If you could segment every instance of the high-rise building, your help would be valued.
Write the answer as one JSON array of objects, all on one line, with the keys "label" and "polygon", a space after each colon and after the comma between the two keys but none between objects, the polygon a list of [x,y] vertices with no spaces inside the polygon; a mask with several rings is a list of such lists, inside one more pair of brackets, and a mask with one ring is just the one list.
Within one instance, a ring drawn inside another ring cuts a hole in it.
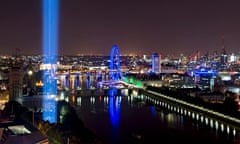
[{"label": "high-rise building", "polygon": [[9,71],[9,88],[10,96],[9,100],[14,100],[19,97],[22,96],[23,79],[23,67],[22,63],[15,63],[11,64]]},{"label": "high-rise building", "polygon": [[158,53],[153,53],[152,56],[152,72],[155,73],[160,73],[161,71],[160,56]]},{"label": "high-rise building", "polygon": [[226,64],[228,59],[225,47],[224,37],[222,37],[222,48],[221,59],[220,57],[221,64]]}]

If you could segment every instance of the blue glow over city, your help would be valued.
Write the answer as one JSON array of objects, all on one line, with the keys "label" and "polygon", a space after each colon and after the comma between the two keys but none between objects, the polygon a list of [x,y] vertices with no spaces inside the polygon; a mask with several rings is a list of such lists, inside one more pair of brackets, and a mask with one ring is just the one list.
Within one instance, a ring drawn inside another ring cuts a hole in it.
[{"label": "blue glow over city", "polygon": [[55,74],[56,67],[55,67],[57,59],[58,39],[58,0],[43,0],[43,56],[44,54],[43,64],[47,66],[44,70],[43,77],[43,83],[44,81],[43,90],[44,95],[43,102],[43,120],[48,121],[51,123],[55,123],[57,121],[56,116],[56,103],[55,99],[57,92]]}]

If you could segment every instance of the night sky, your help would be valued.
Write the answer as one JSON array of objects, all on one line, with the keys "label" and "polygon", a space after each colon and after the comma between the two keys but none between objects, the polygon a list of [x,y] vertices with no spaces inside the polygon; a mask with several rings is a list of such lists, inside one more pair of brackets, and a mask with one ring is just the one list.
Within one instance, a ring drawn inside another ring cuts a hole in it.
[{"label": "night sky", "polygon": [[[240,48],[240,0],[60,0],[59,16],[59,54],[64,55],[93,54],[109,55],[113,45],[117,44],[121,54],[150,54],[157,52],[163,55],[180,55],[180,53],[187,55],[193,54],[198,51],[202,54],[208,53],[211,54],[215,52],[221,53],[223,37],[226,50],[228,54],[235,52],[239,52]],[[20,54],[41,54],[42,50],[42,0],[1,0],[0,5],[0,55],[5,54],[14,54],[18,48]]]}]

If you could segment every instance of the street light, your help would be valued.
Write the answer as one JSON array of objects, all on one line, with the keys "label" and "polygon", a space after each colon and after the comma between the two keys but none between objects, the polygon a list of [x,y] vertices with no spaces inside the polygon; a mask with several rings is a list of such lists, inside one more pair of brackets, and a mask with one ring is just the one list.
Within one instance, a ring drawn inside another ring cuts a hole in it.
[{"label": "street light", "polygon": [[32,79],[33,74],[33,70],[31,69],[29,69],[27,73],[28,75],[28,86],[29,90],[27,91],[29,91],[29,95],[32,95],[33,93],[33,77]]},{"label": "street light", "polygon": [[32,70],[29,70],[28,73],[29,76],[32,76],[33,72]]}]

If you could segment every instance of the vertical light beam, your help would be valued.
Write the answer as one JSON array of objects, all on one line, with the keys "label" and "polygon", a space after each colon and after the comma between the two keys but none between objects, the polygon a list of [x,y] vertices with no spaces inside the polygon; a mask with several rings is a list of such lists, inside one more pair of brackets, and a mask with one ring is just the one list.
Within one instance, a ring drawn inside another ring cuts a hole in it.
[{"label": "vertical light beam", "polygon": [[57,60],[58,38],[58,9],[59,5],[58,0],[43,0],[42,18],[43,24],[43,64],[45,68],[43,71],[43,83],[44,81],[43,90],[44,95],[43,98],[43,120],[48,121],[51,123],[55,123],[57,121],[56,118],[56,103],[55,99],[57,92],[55,74]]}]

